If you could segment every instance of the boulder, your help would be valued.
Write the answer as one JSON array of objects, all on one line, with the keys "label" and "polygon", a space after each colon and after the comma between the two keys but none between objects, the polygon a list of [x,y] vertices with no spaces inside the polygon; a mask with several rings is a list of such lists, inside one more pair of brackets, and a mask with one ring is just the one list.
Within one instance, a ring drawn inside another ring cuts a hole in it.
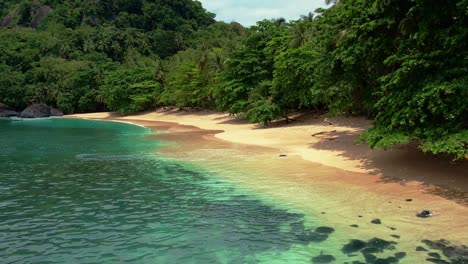
[{"label": "boulder", "polygon": [[30,26],[33,28],[38,28],[42,20],[54,10],[51,7],[47,6],[43,6],[37,10],[32,19]]},{"label": "boulder", "polygon": [[20,117],[25,118],[34,118],[49,117],[51,113],[51,111],[50,107],[44,104],[33,104],[25,109],[21,112]]},{"label": "boulder", "polygon": [[0,107],[0,117],[16,117],[20,114],[15,111],[8,110],[2,109]]},{"label": "boulder", "polygon": [[64,115],[62,111],[58,109],[54,108],[50,108],[50,116],[62,116]]}]

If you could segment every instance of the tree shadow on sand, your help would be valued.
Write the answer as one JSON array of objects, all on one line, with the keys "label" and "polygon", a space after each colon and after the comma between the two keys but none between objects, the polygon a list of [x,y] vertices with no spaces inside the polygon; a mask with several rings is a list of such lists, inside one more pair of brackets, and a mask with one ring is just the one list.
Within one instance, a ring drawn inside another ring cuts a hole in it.
[{"label": "tree shadow on sand", "polygon": [[358,160],[362,162],[360,168],[367,170],[372,174],[385,176],[381,177],[380,181],[384,183],[399,183],[403,185],[407,182],[412,181],[419,181],[431,187],[428,190],[429,193],[444,197],[449,198],[463,204],[468,204],[468,166],[468,161],[464,160],[460,161],[453,161],[449,156],[426,154],[419,150],[416,144],[403,145],[395,146],[387,150],[371,149],[365,144],[360,144],[354,143],[361,133],[348,131],[342,132],[326,132],[316,136],[321,139],[318,142],[309,144],[310,148],[340,152],[339,156],[343,157],[347,160]]}]

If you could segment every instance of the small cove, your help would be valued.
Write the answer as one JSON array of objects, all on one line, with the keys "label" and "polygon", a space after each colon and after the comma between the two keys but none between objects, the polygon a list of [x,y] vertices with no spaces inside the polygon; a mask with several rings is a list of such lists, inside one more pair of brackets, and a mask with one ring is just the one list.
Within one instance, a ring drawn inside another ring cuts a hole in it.
[{"label": "small cove", "polygon": [[[349,189],[334,201],[324,194],[338,188],[331,183],[318,182],[315,186],[300,180],[312,174],[325,176],[337,172],[325,167],[311,167],[311,171],[303,171],[302,161],[291,158],[279,160],[272,152],[221,144],[217,141],[207,140],[203,132],[199,140],[191,131],[184,134],[170,133],[153,136],[149,129],[122,123],[68,119],[45,119],[24,121],[0,121],[1,166],[0,173],[2,196],[0,203],[0,255],[7,263],[24,262],[62,263],[71,261],[77,263],[113,263],[118,262],[155,263],[325,263],[333,257],[337,262],[356,261],[371,263],[377,258],[392,260],[399,257],[402,263],[411,263],[429,258],[428,253],[439,252],[442,259],[449,260],[443,253],[444,248],[431,240],[423,242],[425,232],[407,237],[398,230],[392,230],[393,224],[399,225],[401,220],[383,218],[384,224],[379,226],[368,223],[374,218],[386,213],[378,211],[357,212],[355,207],[343,202],[347,196],[359,196],[359,189]],[[415,251],[418,245],[430,250],[430,245],[435,248],[430,252]],[[409,221],[409,228],[418,224],[411,218],[405,218],[402,222]],[[374,199],[363,192],[361,200]],[[369,209],[375,203],[369,200]],[[349,226],[356,223],[358,228]]]}]

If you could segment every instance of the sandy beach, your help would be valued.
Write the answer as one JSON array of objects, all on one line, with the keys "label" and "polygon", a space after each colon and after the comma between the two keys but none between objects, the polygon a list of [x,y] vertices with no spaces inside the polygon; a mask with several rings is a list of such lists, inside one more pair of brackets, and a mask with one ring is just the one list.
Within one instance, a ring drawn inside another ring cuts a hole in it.
[{"label": "sandy beach", "polygon": [[[371,150],[364,144],[355,145],[355,140],[361,132],[370,126],[370,121],[362,118],[350,117],[329,118],[321,116],[308,115],[296,117],[294,122],[289,123],[279,122],[267,127],[247,123],[227,114],[208,111],[180,111],[173,109],[162,109],[156,111],[127,116],[110,113],[96,113],[66,116],[72,118],[99,119],[129,122],[168,132],[153,136],[157,138],[182,143],[173,145],[166,149],[164,155],[182,160],[197,161],[207,169],[228,171],[225,177],[255,193],[262,193],[291,208],[321,216],[327,222],[349,234],[355,234],[370,239],[377,233],[391,238],[397,235],[403,250],[414,251],[414,241],[445,239],[456,245],[467,245],[468,235],[460,231],[468,229],[468,161],[454,162],[450,159],[423,154],[414,146],[398,146],[388,150]],[[435,213],[435,217],[428,219],[417,218],[415,214],[423,209],[430,209]],[[375,225],[370,222],[377,217],[385,224]],[[351,224],[359,224],[359,229],[353,228]],[[421,253],[421,260],[426,257]],[[279,156],[286,155],[286,159]]]},{"label": "sandy beach", "polygon": [[220,139],[236,143],[272,148],[277,150],[278,155],[283,154],[290,156],[296,155],[306,160],[348,171],[383,176],[387,182],[393,181],[407,184],[412,183],[420,183],[426,185],[434,185],[440,187],[448,187],[457,198],[467,199],[468,185],[468,161],[453,161],[448,157],[438,157],[420,152],[415,145],[405,146],[396,146],[387,150],[380,150],[370,149],[366,144],[356,144],[355,141],[359,134],[371,126],[371,121],[360,117],[337,117],[329,118],[310,114],[297,117],[287,125],[284,121],[275,123],[267,127],[260,125],[250,124],[227,114],[209,111],[182,111],[175,109],[160,109],[155,111],[127,116],[120,116],[109,112],[71,115],[67,117],[98,119],[107,119],[130,120],[134,122],[147,121],[171,122],[187,126],[194,126],[201,129],[218,131],[214,136]]}]

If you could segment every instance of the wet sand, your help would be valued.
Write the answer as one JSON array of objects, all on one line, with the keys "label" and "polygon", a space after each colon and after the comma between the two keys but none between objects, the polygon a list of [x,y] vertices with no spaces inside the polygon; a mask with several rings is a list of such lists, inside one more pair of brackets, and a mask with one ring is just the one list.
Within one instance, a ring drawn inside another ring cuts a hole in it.
[{"label": "wet sand", "polygon": [[[415,241],[447,239],[456,245],[468,245],[468,202],[468,165],[466,161],[453,163],[448,159],[421,154],[413,146],[397,147],[387,151],[369,150],[366,146],[353,144],[358,134],[369,126],[369,121],[359,118],[328,118],[311,116],[299,117],[295,122],[288,124],[274,124],[269,128],[249,124],[225,114],[204,111],[200,112],[188,112],[171,110],[159,111],[123,117],[108,113],[73,115],[68,117],[83,118],[109,119],[132,122],[169,133],[159,133],[153,136],[173,143],[162,150],[165,155],[202,165],[207,170],[220,173],[238,185],[257,193],[265,194],[277,203],[317,216],[346,235],[337,239],[351,239],[355,237],[369,239],[377,235],[382,238],[396,240],[401,246],[398,250],[414,251]],[[436,216],[424,219],[414,216],[422,209],[432,210]],[[371,224],[372,219],[381,219],[382,224]],[[281,159],[280,153],[288,156]],[[397,239],[391,235],[401,237]]]}]

